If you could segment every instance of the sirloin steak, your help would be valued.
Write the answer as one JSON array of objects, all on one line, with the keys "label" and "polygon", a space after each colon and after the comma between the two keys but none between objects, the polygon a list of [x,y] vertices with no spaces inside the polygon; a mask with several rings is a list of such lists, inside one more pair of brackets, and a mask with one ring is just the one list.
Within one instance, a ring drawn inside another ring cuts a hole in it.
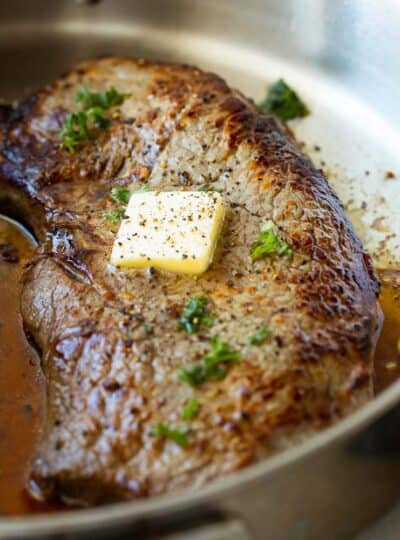
[{"label": "sirloin steak", "polygon": [[[32,482],[46,498],[57,497],[80,504],[94,504],[197,487],[293,444],[348,414],[372,396],[372,354],[380,323],[377,280],[370,261],[325,178],[301,152],[289,130],[216,76],[187,66],[115,57],[84,62],[15,107],[3,108],[0,115],[0,197],[10,212],[31,226],[40,242],[36,254],[25,271],[21,307],[26,331],[38,347],[47,381],[47,421],[32,469]],[[146,185],[158,190],[194,190],[205,183],[220,189],[229,210],[214,262],[207,272],[197,278],[152,270],[119,270],[108,263],[116,229],[104,216],[116,206],[110,195],[112,186]],[[73,97],[84,84],[93,92],[114,88],[131,96],[110,112],[111,126],[71,154],[60,148],[60,129],[68,112],[79,109]],[[227,377],[193,387],[178,379],[178,370],[197,362],[210,350],[210,336],[218,336],[240,354],[240,361],[229,365]],[[293,256],[271,256],[254,262],[249,253],[264,221],[273,220],[282,239],[292,247]],[[188,297],[206,296],[214,325],[190,336],[178,328],[177,320]],[[153,434],[160,421],[171,427],[189,426],[187,447]],[[192,397],[200,402],[199,414],[191,422],[181,420],[182,410]],[[248,337],[264,326],[269,329],[268,338],[260,346],[248,346]]]}]

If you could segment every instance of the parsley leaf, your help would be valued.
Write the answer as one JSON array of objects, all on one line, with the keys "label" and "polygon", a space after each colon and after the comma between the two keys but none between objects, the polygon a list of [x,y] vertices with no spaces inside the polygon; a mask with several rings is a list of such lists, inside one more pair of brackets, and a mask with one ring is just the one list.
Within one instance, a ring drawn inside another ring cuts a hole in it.
[{"label": "parsley leaf", "polygon": [[132,191],[126,188],[119,186],[113,186],[111,190],[111,195],[114,201],[127,205],[133,193],[144,192],[152,191],[149,185],[145,184],[137,189]]},{"label": "parsley leaf", "polygon": [[60,135],[62,139],[61,147],[73,153],[82,140],[88,139],[92,139],[92,125],[99,129],[104,130],[108,128],[111,121],[103,116],[103,110],[97,106],[86,110],[68,114],[64,123],[60,131]]},{"label": "parsley leaf", "polygon": [[220,380],[224,378],[227,374],[227,367],[223,364],[233,363],[239,361],[239,354],[235,351],[225,342],[216,336],[211,338],[211,349],[209,353],[204,356],[201,362],[180,370],[178,374],[180,380],[189,384],[192,386],[197,386],[209,379]]},{"label": "parsley leaf", "polygon": [[249,337],[247,341],[248,345],[255,346],[260,345],[265,342],[270,333],[269,329],[265,326],[259,329],[259,330]]},{"label": "parsley leaf", "polygon": [[156,428],[151,431],[152,435],[173,440],[174,442],[183,447],[189,446],[188,433],[189,429],[186,427],[172,428],[161,422],[156,426]]},{"label": "parsley leaf", "polygon": [[104,112],[108,109],[122,103],[129,94],[121,94],[113,87],[104,92],[96,93],[92,93],[85,87],[78,90],[75,97],[76,102],[83,104],[84,108],[80,111],[68,114],[64,123],[60,130],[61,146],[72,154],[82,141],[91,139],[93,135],[93,128],[104,130],[108,129],[111,123],[110,119],[104,117]]},{"label": "parsley leaf", "polygon": [[295,91],[288,86],[284,80],[280,79],[269,87],[267,96],[263,102],[259,106],[263,111],[274,115],[285,121],[300,117],[304,117],[308,115],[310,111],[303,101],[299,97]]},{"label": "parsley leaf", "polygon": [[213,186],[209,184],[201,184],[197,189],[197,191],[202,191],[206,192],[210,191],[219,192],[219,193],[223,191],[222,188],[218,188]]},{"label": "parsley leaf", "polygon": [[149,191],[152,189],[147,185],[145,185],[133,192],[126,188],[119,186],[113,186],[111,190],[111,195],[114,201],[118,202],[124,205],[124,208],[120,208],[111,210],[110,212],[106,214],[106,218],[114,224],[116,224],[124,217],[125,213],[125,208],[129,201],[133,193],[141,191]]},{"label": "parsley leaf", "polygon": [[250,254],[253,259],[259,259],[269,255],[280,255],[292,256],[293,251],[286,242],[273,232],[275,227],[273,221],[269,220],[262,225],[258,238],[250,250]]},{"label": "parsley leaf", "polygon": [[111,121],[103,116],[103,109],[99,107],[93,107],[84,111],[84,112],[89,120],[91,120],[94,126],[100,130],[104,130],[108,129],[111,124]]},{"label": "parsley leaf", "polygon": [[67,150],[71,153],[73,153],[81,140],[90,138],[91,137],[87,122],[87,114],[83,111],[73,113],[69,113],[60,131],[60,135],[62,139],[61,147]]},{"label": "parsley leaf", "polygon": [[201,327],[210,327],[213,323],[214,319],[210,314],[206,306],[208,302],[208,298],[204,296],[200,296],[198,297],[192,297],[188,299],[183,309],[178,323],[178,327],[184,329],[189,334],[193,334],[199,331]]},{"label": "parsley leaf", "polygon": [[239,360],[239,356],[227,343],[223,341],[217,336],[213,336],[211,339],[211,350],[203,359],[205,366],[208,367],[214,366],[220,362],[234,362]]},{"label": "parsley leaf", "polygon": [[205,382],[207,378],[206,372],[204,366],[201,364],[193,364],[187,368],[183,368],[179,370],[178,375],[179,379],[183,382],[185,382],[192,386],[198,386]]},{"label": "parsley leaf", "polygon": [[122,104],[124,100],[130,96],[130,94],[126,94],[120,93],[113,87],[112,87],[105,91],[96,93],[97,92],[92,92],[85,86],[78,90],[76,94],[75,99],[77,103],[82,103],[85,108],[98,107],[104,110]]},{"label": "parsley leaf", "polygon": [[117,202],[123,203],[124,204],[128,204],[129,200],[131,196],[131,192],[129,189],[121,187],[122,186],[114,186],[111,190],[111,195],[113,199]]},{"label": "parsley leaf", "polygon": [[190,399],[185,407],[182,412],[181,418],[184,420],[191,420],[197,416],[200,406],[200,404],[198,400],[194,398],[193,398],[191,399]]},{"label": "parsley leaf", "polygon": [[116,224],[124,217],[125,213],[125,209],[114,209],[105,215],[106,219],[110,221],[112,224]]},{"label": "parsley leaf", "polygon": [[152,335],[154,332],[153,333],[153,328],[151,326],[146,323],[144,324],[143,325],[143,329],[148,336]]}]

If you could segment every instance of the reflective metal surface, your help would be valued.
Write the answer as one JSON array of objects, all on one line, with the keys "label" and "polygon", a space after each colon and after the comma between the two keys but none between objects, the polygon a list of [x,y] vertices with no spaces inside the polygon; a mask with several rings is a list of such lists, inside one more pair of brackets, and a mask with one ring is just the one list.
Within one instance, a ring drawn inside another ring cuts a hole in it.
[{"label": "reflective metal surface", "polygon": [[32,245],[33,247],[37,247],[37,245],[38,245],[36,240],[30,231],[20,223],[9,217],[10,216],[2,215],[0,212],[0,221],[6,221],[11,224],[22,232],[27,238]]},{"label": "reflective metal surface", "polygon": [[[259,101],[268,82],[282,75],[298,89],[314,111],[311,117],[293,127],[312,153],[313,142],[323,148],[314,157],[345,177],[359,177],[367,168],[372,178],[389,169],[399,171],[400,123],[398,92],[400,85],[400,59],[397,51],[400,22],[400,4],[395,0],[148,0],[104,0],[95,4],[70,0],[0,0],[0,97],[12,100],[57,76],[77,60],[91,56],[114,53],[191,62],[220,73],[241,90]],[[388,414],[400,400],[400,384],[396,384],[358,413],[301,446],[211,485],[199,492],[57,515],[15,519],[0,519],[0,538],[88,538],[99,537],[154,538],[177,532],[191,538],[212,536],[204,534],[210,524],[221,533],[224,522],[237,524],[258,540],[352,538],[358,530],[389,508],[400,497],[400,448],[397,409]]]}]

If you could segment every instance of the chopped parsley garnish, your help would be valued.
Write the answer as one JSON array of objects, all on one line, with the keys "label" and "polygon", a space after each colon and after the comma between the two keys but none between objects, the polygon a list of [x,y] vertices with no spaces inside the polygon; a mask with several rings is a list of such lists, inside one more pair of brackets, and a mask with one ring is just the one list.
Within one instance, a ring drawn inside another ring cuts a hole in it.
[{"label": "chopped parsley garnish", "polygon": [[60,135],[62,139],[61,147],[72,153],[74,152],[76,147],[82,139],[89,139],[91,136],[87,123],[87,114],[83,111],[73,113],[69,113],[60,131]]},{"label": "chopped parsley garnish", "polygon": [[122,209],[114,209],[107,213],[105,217],[108,220],[113,224],[116,224],[124,217],[125,213],[125,209],[120,208]]},{"label": "chopped parsley garnish", "polygon": [[194,419],[197,415],[200,407],[200,404],[198,400],[194,398],[193,398],[191,399],[190,399],[185,407],[182,412],[181,418],[184,420],[190,420]]},{"label": "chopped parsley garnish", "polygon": [[149,325],[146,323],[144,324],[143,325],[143,329],[147,335],[151,335],[155,332],[153,332],[153,328]]},{"label": "chopped parsley garnish", "polygon": [[178,324],[179,328],[183,328],[188,334],[193,334],[199,331],[201,327],[210,327],[213,323],[214,319],[210,314],[206,306],[208,302],[208,298],[204,296],[200,296],[198,297],[192,297],[188,299],[182,311]]},{"label": "chopped parsley garnish", "polygon": [[280,79],[269,87],[267,96],[260,106],[263,111],[274,115],[285,121],[300,117],[304,117],[308,115],[310,111],[303,101],[299,97],[295,91],[288,86],[284,80]]},{"label": "chopped parsley garnish", "polygon": [[269,255],[280,255],[292,256],[293,251],[286,242],[279,237],[274,231],[275,227],[273,221],[269,220],[262,225],[258,238],[251,248],[250,254],[253,259],[259,259]]},{"label": "chopped parsley garnish", "polygon": [[235,362],[239,360],[239,355],[225,342],[221,340],[218,336],[211,337],[211,350],[203,359],[204,363],[206,367],[211,367],[221,362]]},{"label": "chopped parsley garnish", "polygon": [[77,91],[75,98],[76,102],[82,103],[85,109],[93,107],[99,107],[105,110],[122,104],[125,99],[126,98],[130,97],[130,94],[124,94],[120,93],[113,87],[112,87],[105,91],[96,93],[97,92],[90,92],[88,88],[84,86]]},{"label": "chopped parsley garnish", "polygon": [[268,328],[264,326],[264,327],[261,328],[256,332],[249,337],[247,341],[248,345],[255,346],[262,345],[268,337],[270,333],[270,332]]},{"label": "chopped parsley garnish", "polygon": [[[192,386],[198,386],[203,383],[204,383],[207,378],[205,367],[201,363],[197,364],[193,364],[187,368],[183,368],[179,370],[178,375],[180,380],[189,384]],[[224,378],[224,374],[221,378]]]},{"label": "chopped parsley garnish", "polygon": [[113,199],[117,202],[123,203],[124,204],[128,204],[129,200],[131,196],[131,192],[129,189],[121,187],[122,186],[114,186],[111,191],[111,195]]},{"label": "chopped parsley garnish", "polygon": [[111,196],[114,200],[114,201],[124,205],[124,208],[120,208],[111,210],[107,215],[106,213],[106,218],[114,224],[116,224],[124,217],[126,204],[128,204],[132,194],[138,192],[151,191],[150,186],[146,185],[142,185],[139,189],[132,191],[126,188],[119,186],[113,186],[111,190]]},{"label": "chopped parsley garnish", "polygon": [[83,109],[79,111],[69,113],[60,131],[61,141],[61,146],[72,154],[82,142],[93,138],[95,128],[102,130],[108,129],[112,121],[104,116],[104,112],[108,109],[122,103],[129,94],[121,94],[113,87],[104,92],[96,93],[92,93],[85,87],[77,91],[75,99],[78,103],[82,103]]},{"label": "chopped parsley garnish", "polygon": [[188,435],[189,429],[185,427],[172,428],[161,422],[156,426],[156,428],[151,431],[152,435],[173,440],[174,442],[183,447],[185,447],[189,445]]},{"label": "chopped parsley garnish", "polygon": [[209,379],[220,380],[224,378],[227,374],[227,369],[226,364],[233,363],[239,361],[239,354],[235,351],[225,342],[216,336],[211,338],[211,349],[209,353],[203,357],[201,362],[188,367],[179,371],[179,379],[184,382],[186,382],[192,386],[197,386]]},{"label": "chopped parsley garnish", "polygon": [[94,107],[87,110],[70,113],[68,114],[60,132],[62,139],[62,148],[66,149],[71,153],[73,153],[79,144],[84,140],[90,140],[93,136],[93,127],[103,130],[106,130],[110,124],[110,120],[103,116],[103,109],[98,107]]},{"label": "chopped parsley garnish", "polygon": [[139,189],[130,190],[126,188],[120,186],[116,186],[112,187],[111,191],[111,195],[114,200],[123,204],[127,205],[132,195],[132,194],[142,192],[147,192],[152,190],[150,186],[146,184],[138,188]]},{"label": "chopped parsley garnish", "polygon": [[208,191],[221,192],[223,191],[222,188],[218,188],[213,186],[209,184],[201,184],[197,189],[197,191],[201,191],[208,192]]}]

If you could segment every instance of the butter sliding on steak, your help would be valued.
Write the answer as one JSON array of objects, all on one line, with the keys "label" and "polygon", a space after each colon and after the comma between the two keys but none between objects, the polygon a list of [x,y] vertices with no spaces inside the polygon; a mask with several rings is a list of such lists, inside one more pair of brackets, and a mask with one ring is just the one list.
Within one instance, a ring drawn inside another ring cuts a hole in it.
[{"label": "butter sliding on steak", "polygon": [[[46,498],[56,497],[82,504],[95,504],[198,487],[294,444],[349,414],[372,397],[372,355],[379,327],[378,283],[369,259],[323,175],[301,151],[288,130],[216,76],[187,66],[114,57],[84,62],[12,109],[3,107],[0,114],[0,198],[4,207],[30,225],[39,240],[39,248],[25,272],[21,308],[26,331],[39,349],[47,382],[47,419],[32,470],[32,481]],[[145,185],[157,190],[194,190],[205,183],[221,190],[229,210],[212,267],[198,278],[163,272],[117,269],[108,263],[116,227],[104,216],[116,206],[110,195],[112,186]],[[74,95],[84,84],[93,92],[112,87],[131,96],[111,112],[112,125],[71,154],[61,149],[59,132],[68,112],[77,110]],[[209,380],[194,388],[178,379],[178,371],[199,361],[210,349],[210,337],[216,335],[240,354],[240,361],[231,364],[224,380]],[[293,256],[273,256],[254,261],[249,253],[263,223],[272,219],[282,239],[293,249]],[[215,323],[190,336],[178,327],[178,318],[188,297],[205,296]],[[154,429],[160,422],[171,427],[189,426],[188,445],[183,448],[167,438],[154,436]],[[200,404],[197,416],[189,422],[181,420],[182,409],[194,397]],[[248,337],[264,326],[269,329],[267,338],[257,346],[248,345]]]}]

